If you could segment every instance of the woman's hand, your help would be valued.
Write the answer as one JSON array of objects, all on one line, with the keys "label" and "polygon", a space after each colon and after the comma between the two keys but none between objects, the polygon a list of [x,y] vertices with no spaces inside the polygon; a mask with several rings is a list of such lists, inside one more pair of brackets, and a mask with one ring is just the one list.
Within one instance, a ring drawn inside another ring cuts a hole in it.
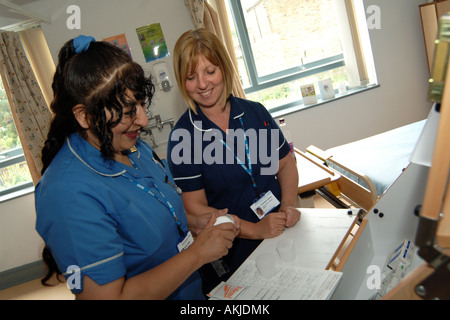
[{"label": "woman's hand", "polygon": [[223,210],[218,210],[206,213],[200,214],[188,214],[187,212],[188,227],[189,229],[194,235],[198,235],[206,226],[214,214],[216,218],[217,216],[227,215],[228,209],[221,209]]},{"label": "woman's hand", "polygon": [[279,211],[281,212],[285,212],[286,214],[286,222],[285,226],[288,228],[290,228],[296,225],[300,219],[301,215],[301,213],[299,210],[292,206],[281,206]]},{"label": "woman's hand", "polygon": [[284,230],[286,225],[286,221],[287,217],[285,212],[280,211],[278,212],[274,212],[267,215],[260,221],[255,224],[256,239],[260,239],[273,238],[279,236]]},{"label": "woman's hand", "polygon": [[202,265],[219,259],[228,254],[228,251],[232,246],[234,238],[239,234],[239,229],[233,223],[225,223],[215,226],[214,224],[218,215],[224,213],[219,210],[219,212],[212,213],[208,222],[200,233],[199,233],[194,242],[187,250],[195,252]]},{"label": "woman's hand", "polygon": [[[211,212],[197,215],[187,214],[188,223],[188,227],[191,232],[195,235],[199,234],[203,231],[210,220],[213,219],[215,220],[217,217],[226,215],[228,213],[228,209],[222,209]],[[238,234],[240,230],[241,223],[239,218],[235,215],[231,215],[234,220],[236,229]]]}]

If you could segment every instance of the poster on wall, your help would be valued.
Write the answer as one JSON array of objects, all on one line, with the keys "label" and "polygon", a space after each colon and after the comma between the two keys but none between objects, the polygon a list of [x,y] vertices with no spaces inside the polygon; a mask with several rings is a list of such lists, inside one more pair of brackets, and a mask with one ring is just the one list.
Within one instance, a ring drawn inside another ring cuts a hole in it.
[{"label": "poster on wall", "polygon": [[131,51],[126,38],[125,34],[122,34],[118,35],[110,37],[103,39],[103,41],[108,42],[120,48],[129,54],[130,57],[132,57],[131,55]]},{"label": "poster on wall", "polygon": [[146,62],[149,62],[164,58],[169,56],[167,45],[162,31],[160,23],[157,23],[145,26],[136,29],[137,34],[141,45]]}]

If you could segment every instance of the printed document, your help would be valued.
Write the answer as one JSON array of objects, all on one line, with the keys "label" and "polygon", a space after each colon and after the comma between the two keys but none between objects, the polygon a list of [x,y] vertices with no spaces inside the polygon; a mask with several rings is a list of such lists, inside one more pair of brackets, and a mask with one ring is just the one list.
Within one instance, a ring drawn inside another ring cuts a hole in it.
[{"label": "printed document", "polygon": [[277,270],[275,275],[270,279],[264,278],[258,271],[253,260],[247,260],[227,282],[223,282],[210,292],[208,296],[212,299],[229,300],[325,300],[330,298],[342,277],[342,273],[333,271],[312,269],[298,266],[288,265],[277,265]]}]

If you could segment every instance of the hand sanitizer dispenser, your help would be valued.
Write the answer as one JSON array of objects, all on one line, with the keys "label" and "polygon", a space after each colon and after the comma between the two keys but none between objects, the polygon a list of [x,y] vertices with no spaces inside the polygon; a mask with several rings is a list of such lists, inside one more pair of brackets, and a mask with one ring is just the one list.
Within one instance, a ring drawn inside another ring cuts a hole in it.
[{"label": "hand sanitizer dispenser", "polygon": [[162,61],[153,65],[153,69],[155,77],[156,77],[159,88],[165,92],[169,92],[171,89],[172,85],[170,81],[167,65],[164,61]]}]

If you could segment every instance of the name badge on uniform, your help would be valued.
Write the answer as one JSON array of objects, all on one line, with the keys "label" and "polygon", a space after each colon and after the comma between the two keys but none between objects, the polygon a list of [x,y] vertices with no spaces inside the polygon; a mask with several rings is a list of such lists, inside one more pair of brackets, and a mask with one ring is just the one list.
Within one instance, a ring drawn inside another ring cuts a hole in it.
[{"label": "name badge on uniform", "polygon": [[179,252],[181,252],[187,249],[194,241],[194,239],[191,232],[189,231],[186,236],[177,246]]},{"label": "name badge on uniform", "polygon": [[258,199],[257,198],[251,207],[251,208],[256,215],[260,220],[262,219],[275,208],[280,204],[279,200],[275,197],[271,191],[268,191],[260,196]]}]

